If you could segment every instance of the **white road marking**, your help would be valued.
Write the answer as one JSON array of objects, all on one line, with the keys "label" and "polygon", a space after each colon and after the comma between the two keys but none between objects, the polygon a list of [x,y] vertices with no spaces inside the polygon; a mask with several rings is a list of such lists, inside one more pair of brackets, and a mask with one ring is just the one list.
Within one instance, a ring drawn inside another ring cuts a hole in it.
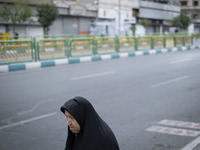
[{"label": "white road marking", "polygon": [[30,109],[20,112],[16,113],[19,115],[24,115],[24,114],[32,112],[36,109],[38,108],[36,107],[38,107],[42,104],[48,102],[47,99],[46,101],[42,101],[38,103],[31,109]]},{"label": "white road marking", "polygon": [[145,129],[146,131],[155,132],[168,134],[177,135],[184,136],[188,136],[195,137],[199,135],[200,133],[199,131],[188,130],[182,129],[173,128],[158,126],[151,126],[153,127],[148,127],[150,128]]},{"label": "white road marking", "polygon": [[157,87],[168,84],[176,82],[182,80],[186,79],[190,76],[184,76],[177,78],[163,82],[162,82],[152,85],[152,88]]},{"label": "white road marking", "polygon": [[200,123],[186,122],[181,121],[167,120],[163,120],[158,123],[159,124],[171,126],[174,126],[186,128],[196,129],[200,129]]},{"label": "white road marking", "polygon": [[43,115],[35,117],[25,120],[24,120],[18,122],[3,126],[0,127],[0,130],[8,128],[10,128],[24,124],[38,120],[53,116],[54,115],[58,113],[56,112],[52,112],[54,113],[50,113]]},{"label": "white road marking", "polygon": [[191,142],[181,149],[182,150],[191,150],[195,148],[199,143],[200,145],[200,137],[197,137],[196,139]]},{"label": "white road marking", "polygon": [[171,64],[181,63],[186,62],[193,60],[194,59],[188,58],[184,59],[183,59],[172,61],[171,60]]},{"label": "white road marking", "polygon": [[107,75],[116,73],[113,71],[109,71],[111,72],[106,72],[93,74],[84,76],[76,77],[70,79],[73,80],[77,80],[90,78],[95,77]]}]

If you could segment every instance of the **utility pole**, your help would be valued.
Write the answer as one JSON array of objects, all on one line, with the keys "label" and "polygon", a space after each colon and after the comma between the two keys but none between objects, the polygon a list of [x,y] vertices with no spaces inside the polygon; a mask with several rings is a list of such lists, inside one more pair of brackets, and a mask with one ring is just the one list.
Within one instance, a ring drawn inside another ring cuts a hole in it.
[{"label": "utility pole", "polygon": [[[195,13],[194,0],[192,0],[192,16],[191,14],[192,17],[191,18],[194,29],[195,29],[195,20],[194,15]],[[194,31],[193,30],[193,32],[194,32]]]},{"label": "utility pole", "polygon": [[120,27],[121,29],[120,24],[121,16],[120,12],[121,8],[121,0],[118,0],[118,35],[120,35]]}]

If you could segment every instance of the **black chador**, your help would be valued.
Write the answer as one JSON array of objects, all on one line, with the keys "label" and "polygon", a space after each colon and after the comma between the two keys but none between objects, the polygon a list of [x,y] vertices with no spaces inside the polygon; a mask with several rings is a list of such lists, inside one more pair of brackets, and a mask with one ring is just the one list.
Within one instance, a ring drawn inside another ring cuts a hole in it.
[{"label": "black chador", "polygon": [[74,134],[68,127],[68,136],[67,138],[65,150],[119,150],[119,147],[116,139],[114,134],[108,125],[102,120],[93,107],[89,101],[82,97],[76,97],[72,99],[71,99],[64,103],[64,104],[61,108],[61,112],[65,113],[65,110],[71,114],[73,116],[80,126],[80,131],[78,134]]}]

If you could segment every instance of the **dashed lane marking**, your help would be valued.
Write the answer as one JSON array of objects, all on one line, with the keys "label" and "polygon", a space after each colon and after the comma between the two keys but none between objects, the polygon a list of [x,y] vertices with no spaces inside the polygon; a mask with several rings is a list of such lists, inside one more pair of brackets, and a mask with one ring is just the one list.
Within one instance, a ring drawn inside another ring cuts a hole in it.
[{"label": "dashed lane marking", "polygon": [[71,80],[77,80],[90,78],[95,77],[107,75],[116,73],[113,71],[109,71],[111,72],[106,72],[93,74],[84,76],[76,77],[71,78]]},{"label": "dashed lane marking", "polygon": [[171,64],[182,63],[194,60],[190,58],[185,58],[187,59],[183,59],[172,61],[171,60]]},{"label": "dashed lane marking", "polygon": [[152,85],[152,89],[153,88],[165,85],[172,83],[174,83],[188,78],[190,76],[184,76],[170,80],[162,82]]},{"label": "dashed lane marking", "polygon": [[0,127],[0,130],[7,129],[5,128],[10,128],[24,124],[32,122],[38,120],[53,116],[54,115],[58,113],[56,112],[52,112],[54,113],[51,113],[39,116],[31,118],[30,119],[24,120],[14,123],[3,126]]}]

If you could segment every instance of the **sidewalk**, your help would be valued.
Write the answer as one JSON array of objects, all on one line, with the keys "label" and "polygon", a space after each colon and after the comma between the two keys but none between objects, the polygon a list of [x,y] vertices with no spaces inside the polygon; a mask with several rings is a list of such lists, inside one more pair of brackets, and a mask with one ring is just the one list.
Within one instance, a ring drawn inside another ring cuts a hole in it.
[{"label": "sidewalk", "polygon": [[90,62],[104,60],[115,59],[127,57],[140,56],[155,54],[165,53],[169,52],[184,51],[189,50],[196,49],[200,48],[200,45],[194,45],[192,46],[182,47],[166,48],[158,50],[137,51],[133,52],[121,53],[105,55],[87,56],[86,57],[74,58],[70,58],[53,60],[49,61],[34,62],[15,64],[5,65],[1,65],[0,68],[0,73],[7,72],[22,70],[28,70],[32,69],[37,68],[49,67],[54,66],[66,64],[70,64],[86,62]]}]

